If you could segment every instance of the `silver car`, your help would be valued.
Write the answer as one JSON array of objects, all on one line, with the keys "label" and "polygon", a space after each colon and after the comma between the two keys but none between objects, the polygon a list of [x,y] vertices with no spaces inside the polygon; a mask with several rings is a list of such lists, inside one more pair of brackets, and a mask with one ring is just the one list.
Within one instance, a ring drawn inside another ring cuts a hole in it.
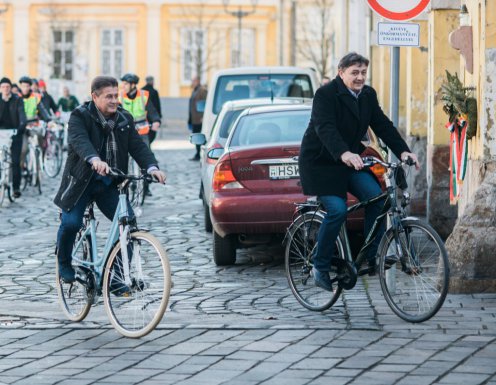
[{"label": "silver car", "polygon": [[[246,109],[250,107],[267,105],[298,104],[307,103],[312,99],[304,98],[258,98],[256,99],[245,99],[225,102],[215,121],[208,138],[202,133],[192,134],[190,141],[194,144],[198,144],[202,145],[200,164],[201,170],[201,174],[200,197],[203,201],[204,215],[204,227],[207,232],[212,232],[212,225],[210,217],[210,210],[209,205],[212,186],[212,179],[215,166],[217,160],[224,151],[224,147],[230,132],[240,114]],[[215,156],[208,156],[213,152]]]}]

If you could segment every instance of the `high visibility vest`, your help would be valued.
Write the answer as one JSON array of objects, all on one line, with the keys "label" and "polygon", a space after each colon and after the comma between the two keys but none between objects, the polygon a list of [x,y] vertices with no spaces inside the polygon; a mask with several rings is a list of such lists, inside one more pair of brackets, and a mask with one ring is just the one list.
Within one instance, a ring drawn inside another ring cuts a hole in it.
[{"label": "high visibility vest", "polygon": [[27,98],[23,98],[25,114],[28,121],[36,119],[38,119],[38,105],[41,101],[41,95],[36,93],[31,93],[31,95]]},{"label": "high visibility vest", "polygon": [[144,135],[148,134],[149,130],[148,122],[146,118],[147,116],[146,107],[149,97],[149,92],[145,90],[137,90],[137,94],[134,99],[130,99],[125,93],[121,93],[119,99],[124,109],[128,111],[133,117],[135,124],[137,130],[140,135]]}]

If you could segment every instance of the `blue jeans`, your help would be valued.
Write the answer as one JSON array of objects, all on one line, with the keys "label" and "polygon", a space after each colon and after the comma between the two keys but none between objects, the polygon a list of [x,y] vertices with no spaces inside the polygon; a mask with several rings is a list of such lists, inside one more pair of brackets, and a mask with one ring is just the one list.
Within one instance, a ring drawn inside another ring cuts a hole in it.
[{"label": "blue jeans", "polygon": [[[61,223],[58,231],[57,238],[58,259],[60,263],[70,264],[73,245],[77,234],[83,223],[83,218],[85,210],[90,201],[94,201],[100,210],[109,220],[113,220],[114,215],[119,201],[119,193],[114,183],[106,184],[100,179],[93,178],[74,207],[70,211],[62,210]],[[128,210],[131,217],[135,217],[132,209],[128,201]]]},{"label": "blue jeans", "polygon": [[[326,213],[318,234],[318,242],[316,254],[314,257],[314,265],[317,270],[324,272],[330,271],[331,264],[331,260],[335,252],[335,243],[342,225],[346,219],[347,213],[347,201],[341,197],[330,195],[318,197],[324,206]],[[367,171],[353,171],[349,179],[348,189],[355,197],[361,201],[367,200],[379,195],[382,191],[376,179]],[[366,207],[365,211],[364,234],[367,235],[377,217],[381,212],[384,204],[384,200],[380,200]],[[384,224],[382,224],[376,237],[367,254],[367,259],[371,264],[375,259],[375,255],[385,228]]]}]

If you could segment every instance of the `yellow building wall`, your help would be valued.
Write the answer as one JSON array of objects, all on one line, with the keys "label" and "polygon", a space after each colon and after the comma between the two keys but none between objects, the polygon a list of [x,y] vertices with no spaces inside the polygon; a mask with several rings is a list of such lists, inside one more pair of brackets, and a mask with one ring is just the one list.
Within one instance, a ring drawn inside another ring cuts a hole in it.
[{"label": "yellow building wall", "polygon": [[1,59],[3,62],[4,74],[1,74],[0,76],[6,76],[10,78],[14,83],[17,79],[13,79],[14,73],[14,66],[13,43],[13,9],[12,5],[7,5],[7,11],[0,15],[0,20],[4,25],[3,45],[4,51],[2,54],[3,58]]}]

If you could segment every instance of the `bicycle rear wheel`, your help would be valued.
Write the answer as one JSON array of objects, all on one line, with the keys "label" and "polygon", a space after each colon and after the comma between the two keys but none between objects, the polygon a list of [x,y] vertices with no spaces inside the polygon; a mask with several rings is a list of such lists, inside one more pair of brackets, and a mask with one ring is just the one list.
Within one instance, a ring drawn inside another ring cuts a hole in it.
[{"label": "bicycle rear wheel", "polygon": [[[314,311],[322,311],[328,309],[336,302],[340,295],[342,290],[336,283],[332,292],[327,291],[315,285],[312,273],[313,264],[311,258],[316,249],[318,232],[322,221],[321,215],[310,212],[299,216],[294,222],[289,230],[285,253],[285,263],[286,273],[289,285],[298,302],[308,309]],[[343,251],[341,245],[338,240],[337,247],[338,258],[343,258]],[[331,279],[336,279],[336,273],[331,271]]]},{"label": "bicycle rear wheel", "polygon": [[[409,322],[417,323],[425,321],[434,316],[443,304],[448,291],[449,281],[449,265],[447,253],[442,240],[432,227],[420,221],[404,219],[402,223],[402,230],[399,234],[399,241],[402,252],[404,258],[399,258],[398,253],[397,242],[392,231],[388,231],[381,242],[379,268],[381,288],[388,304],[399,317]],[[396,263],[392,265],[386,265],[386,255],[389,261],[396,259]]]},{"label": "bicycle rear wheel", "polygon": [[63,152],[61,143],[56,139],[52,138],[49,143],[45,151],[44,158],[44,170],[48,177],[55,178],[59,173],[61,169],[62,163]]},{"label": "bicycle rear wheel", "polygon": [[[56,258],[56,274],[57,290],[61,306],[64,313],[71,321],[77,322],[82,320],[86,317],[90,310],[94,293],[91,292],[94,282],[86,269],[81,269],[74,261],[73,265],[76,271],[76,281],[73,283],[66,283],[59,277],[58,268],[58,258]],[[73,260],[77,259],[87,261],[91,260],[91,242],[88,236],[78,245],[80,234],[75,243],[73,253]]]},{"label": "bicycle rear wheel", "polygon": [[129,259],[129,271],[130,285],[125,284],[124,271],[121,254],[121,246],[120,241],[113,249],[106,264],[103,280],[103,294],[106,311],[112,324],[118,332],[127,337],[138,338],[150,333],[160,322],[166,309],[170,295],[171,281],[169,262],[165,251],[157,239],[151,234],[144,232],[134,232],[129,235],[128,249]]}]

